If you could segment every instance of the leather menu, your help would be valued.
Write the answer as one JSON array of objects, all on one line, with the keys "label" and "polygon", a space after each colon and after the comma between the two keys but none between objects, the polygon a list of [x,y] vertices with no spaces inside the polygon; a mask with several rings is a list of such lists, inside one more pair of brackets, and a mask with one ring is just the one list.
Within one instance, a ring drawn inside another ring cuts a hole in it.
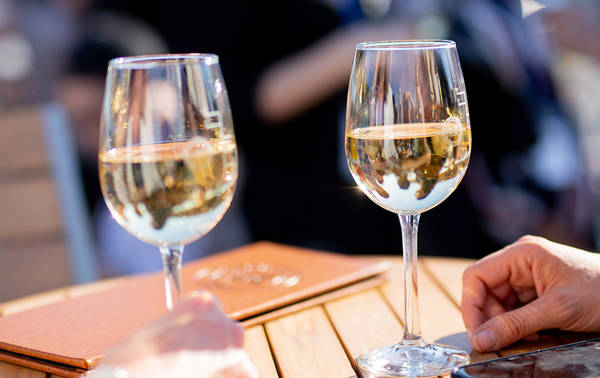
[{"label": "leather menu", "polygon": [[[182,270],[183,294],[202,289],[210,290],[220,301],[225,312],[232,318],[246,321],[254,317],[268,319],[270,314],[287,313],[281,309],[294,303],[293,309],[313,305],[319,301],[306,299],[322,297],[329,300],[335,296],[335,289],[354,285],[363,290],[368,285],[381,284],[381,280],[371,279],[389,268],[388,262],[370,258],[352,257],[266,242],[259,242],[185,264]],[[120,284],[103,291],[67,300],[0,318],[0,359],[14,363],[53,373],[58,365],[64,374],[71,370],[74,377],[81,374],[82,369],[89,369],[97,363],[105,351],[165,312],[164,276],[160,273],[132,276]],[[348,294],[351,290],[339,290],[340,296]],[[43,361],[48,361],[46,369]]]}]

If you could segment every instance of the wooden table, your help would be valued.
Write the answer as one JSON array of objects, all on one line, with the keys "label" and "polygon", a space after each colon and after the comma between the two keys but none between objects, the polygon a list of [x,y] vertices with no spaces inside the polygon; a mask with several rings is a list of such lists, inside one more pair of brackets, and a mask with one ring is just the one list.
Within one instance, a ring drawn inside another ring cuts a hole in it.
[{"label": "wooden table", "polygon": [[[246,328],[246,339],[245,348],[258,369],[260,377],[305,377],[342,378],[355,377],[354,360],[362,351],[394,343],[400,339],[402,334],[403,301],[402,284],[402,258],[390,257],[393,266],[389,282],[383,286],[362,291]],[[518,343],[497,353],[480,354],[474,351],[466,335],[459,308],[463,271],[472,260],[425,257],[420,259],[419,289],[422,332],[426,341],[437,341],[466,349],[471,353],[471,361],[475,362],[590,338],[598,335],[549,332],[543,333],[538,341]],[[85,285],[60,289],[0,304],[0,316],[105,289],[128,278],[118,278]],[[25,377],[50,378],[55,376],[0,361],[0,377]]]}]

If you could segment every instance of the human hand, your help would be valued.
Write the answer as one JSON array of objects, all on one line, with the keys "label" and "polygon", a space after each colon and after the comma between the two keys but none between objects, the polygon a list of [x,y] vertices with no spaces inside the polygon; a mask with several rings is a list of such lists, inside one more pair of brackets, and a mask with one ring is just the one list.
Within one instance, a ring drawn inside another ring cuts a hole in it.
[{"label": "human hand", "polygon": [[144,377],[188,377],[211,378],[231,377],[238,378],[252,378],[258,376],[243,348],[243,330],[239,325],[224,314],[217,300],[209,292],[199,292],[183,299],[170,311],[108,352],[97,369],[92,370],[90,376],[99,378],[112,377],[125,377],[129,378]]},{"label": "human hand", "polygon": [[514,243],[484,258],[466,269],[463,275],[463,288],[461,308],[464,322],[470,339],[475,349],[481,352],[496,350],[544,329],[555,328],[563,330],[585,332],[600,331],[600,255],[553,242],[540,237],[524,236]]}]

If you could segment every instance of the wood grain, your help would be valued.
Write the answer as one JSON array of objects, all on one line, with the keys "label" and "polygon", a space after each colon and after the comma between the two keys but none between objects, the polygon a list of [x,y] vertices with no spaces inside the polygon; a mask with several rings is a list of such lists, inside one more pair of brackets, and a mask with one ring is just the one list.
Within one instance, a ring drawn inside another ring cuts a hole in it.
[{"label": "wood grain", "polygon": [[46,373],[14,365],[4,362],[0,361],[0,377],[5,378],[46,378]]},{"label": "wood grain", "polygon": [[263,325],[258,325],[245,330],[245,341],[244,348],[257,369],[259,377],[270,378],[277,378],[278,376],[265,332]]},{"label": "wood grain", "polygon": [[382,285],[387,280],[380,276],[376,276],[358,282],[324,294],[312,297],[306,300],[286,306],[280,309],[268,312],[267,313],[250,318],[241,322],[242,326],[249,327],[260,324],[263,324],[268,321],[286,315],[336,299],[342,297],[378,286]]},{"label": "wood grain", "polygon": [[403,326],[382,297],[379,290],[374,289],[327,303],[325,307],[327,313],[352,363],[364,351],[393,344],[401,340],[402,336]]},{"label": "wood grain", "polygon": [[[472,362],[498,357],[496,353],[480,354],[474,350],[467,336],[458,307],[436,283],[429,274],[428,270],[423,267],[423,263],[419,261],[419,292],[422,336],[427,341],[450,345],[464,350],[470,353]],[[391,304],[395,312],[402,318],[403,314],[403,299],[402,268],[401,264],[395,264],[394,269],[391,273],[392,281],[386,285],[382,289],[387,299]],[[447,274],[448,280],[461,279],[458,277]]]},{"label": "wood grain", "polygon": [[20,174],[27,171],[37,171],[41,169],[47,169],[49,163],[46,153],[46,149],[41,117],[40,110],[35,107],[28,107],[7,111],[0,112],[0,177],[6,174]]},{"label": "wood grain", "polygon": [[46,147],[45,134],[40,107],[30,106],[0,112],[0,210],[0,288],[0,301],[6,300],[70,284],[71,280],[68,252],[63,235],[63,224]]},{"label": "wood grain", "polygon": [[[402,332],[402,259],[392,257],[393,269],[390,282],[379,288],[365,288],[361,291],[348,292],[344,297],[328,298],[320,305],[297,311],[246,329],[245,333],[246,339],[245,348],[256,366],[261,377],[325,377],[340,378],[356,377],[352,365],[353,359],[364,350],[394,343],[400,339]],[[426,341],[436,341],[470,349],[457,305],[460,295],[462,270],[471,262],[466,260],[439,258],[421,258],[419,284],[421,304],[422,331]],[[96,283],[59,289],[0,304],[0,315],[22,311],[34,307],[114,287],[127,278],[119,278]],[[500,355],[505,356],[600,336],[600,334],[585,334],[545,331],[537,341],[521,342],[501,351]],[[38,378],[51,376],[45,373],[0,362],[0,377]],[[500,354],[481,354],[471,352],[472,362],[495,358]]]},{"label": "wood grain", "polygon": [[62,221],[57,196],[52,179],[48,176],[36,179],[10,182],[0,184],[0,206],[3,214],[0,218],[0,241],[12,240],[33,239],[39,236],[57,235],[61,237]]},{"label": "wood grain", "polygon": [[462,275],[465,269],[476,261],[469,259],[448,258],[432,257],[428,257],[421,260],[423,268],[436,282],[442,291],[444,291],[455,304],[460,308],[462,292]]},{"label": "wood grain", "polygon": [[354,377],[355,373],[334,330],[329,321],[322,307],[315,307],[297,313],[274,320],[266,323],[265,327],[281,376],[290,378],[337,377],[345,378]]},{"label": "wood grain", "polygon": [[[16,298],[38,292],[68,285],[72,283],[69,259],[66,246],[59,241],[52,241],[48,242],[32,244],[15,247],[0,248],[0,301]],[[27,309],[22,306],[25,302],[29,302],[28,308],[50,303],[51,297],[55,297],[53,293],[45,293],[33,300],[26,298],[21,301],[21,310]],[[36,304],[37,299],[41,302]],[[55,299],[65,299],[61,297]],[[5,312],[1,308],[0,312]]]}]

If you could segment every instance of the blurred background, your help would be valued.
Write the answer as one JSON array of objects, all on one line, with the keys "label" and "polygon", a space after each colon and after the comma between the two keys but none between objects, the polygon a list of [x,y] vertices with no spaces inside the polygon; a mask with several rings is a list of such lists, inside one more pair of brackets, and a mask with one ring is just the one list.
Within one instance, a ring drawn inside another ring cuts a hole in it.
[{"label": "blurred background", "polygon": [[479,258],[528,233],[595,251],[600,238],[600,129],[600,2],[593,0],[271,0],[210,2],[194,0],[0,0],[0,301],[51,288],[122,274],[160,270],[160,257],[155,247],[137,241],[112,220],[100,193],[97,168],[98,127],[108,59],[120,56],[177,52],[208,52],[218,54],[229,94],[240,155],[240,179],[233,205],[219,225],[204,238],[186,247],[185,259],[193,259],[261,239],[351,254],[401,254],[401,235],[397,217],[373,204],[357,189],[347,169],[343,149],[345,98],[355,43],[362,41],[425,38],[455,39],[464,73],[471,116],[473,151],[468,173],[455,193],[420,220],[419,247],[420,254]]}]

